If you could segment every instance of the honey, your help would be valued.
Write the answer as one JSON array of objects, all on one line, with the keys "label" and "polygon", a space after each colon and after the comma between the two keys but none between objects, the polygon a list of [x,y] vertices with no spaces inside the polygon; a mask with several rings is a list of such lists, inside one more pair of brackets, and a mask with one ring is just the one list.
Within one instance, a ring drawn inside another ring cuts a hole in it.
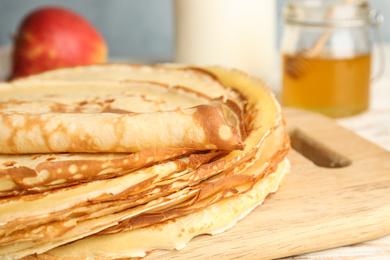
[{"label": "honey", "polygon": [[[305,60],[289,55],[283,55],[283,85],[281,101],[284,106],[289,106],[312,110],[333,117],[342,117],[357,114],[364,111],[369,107],[370,68],[371,60],[371,54],[365,54],[349,58],[340,59],[329,57],[321,57],[305,58]],[[296,66],[294,74],[288,73],[287,66]]]}]

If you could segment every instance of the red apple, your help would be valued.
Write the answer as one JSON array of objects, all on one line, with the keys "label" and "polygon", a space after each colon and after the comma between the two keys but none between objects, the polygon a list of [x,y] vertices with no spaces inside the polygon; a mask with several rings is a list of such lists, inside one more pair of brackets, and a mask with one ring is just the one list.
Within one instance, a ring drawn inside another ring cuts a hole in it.
[{"label": "red apple", "polygon": [[15,38],[13,56],[13,65],[11,78],[30,75],[57,68],[102,63],[106,61],[107,55],[107,46],[103,38],[93,25],[80,15],[68,9],[57,7],[44,7],[30,13],[22,22]]}]

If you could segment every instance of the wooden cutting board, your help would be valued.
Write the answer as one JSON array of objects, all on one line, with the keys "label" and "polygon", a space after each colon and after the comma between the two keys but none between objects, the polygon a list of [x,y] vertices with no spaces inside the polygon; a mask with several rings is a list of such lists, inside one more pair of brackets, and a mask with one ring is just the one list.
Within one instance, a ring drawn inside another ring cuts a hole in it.
[{"label": "wooden cutting board", "polygon": [[144,259],[272,259],[362,242],[390,234],[390,152],[383,149],[359,137],[352,132],[338,125],[332,120],[323,116],[293,109],[284,109],[294,150],[289,155],[292,165],[292,171],[277,193],[270,195],[265,202],[231,229],[223,233],[212,236],[207,235],[194,238],[181,251],[156,251]]}]

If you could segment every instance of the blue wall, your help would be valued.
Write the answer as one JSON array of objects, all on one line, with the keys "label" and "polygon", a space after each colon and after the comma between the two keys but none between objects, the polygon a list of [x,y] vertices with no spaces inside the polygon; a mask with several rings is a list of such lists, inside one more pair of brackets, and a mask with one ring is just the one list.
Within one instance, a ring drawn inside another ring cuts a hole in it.
[{"label": "blue wall", "polygon": [[173,11],[171,0],[65,0],[36,0],[32,1],[22,0],[0,0],[0,45],[11,44],[10,37],[16,30],[21,20],[28,12],[37,7],[44,5],[56,5],[68,7],[80,13],[96,26],[103,35],[109,46],[110,56],[145,57],[170,57],[173,52]]},{"label": "blue wall", "polygon": [[[98,27],[108,43],[111,57],[133,57],[131,58],[144,57],[171,58],[173,53],[173,38],[174,34],[173,23],[173,13],[172,0],[65,0],[36,0],[32,1],[22,0],[0,0],[0,46],[12,44],[10,38],[17,28],[19,23],[23,17],[25,15],[34,8],[44,5],[60,5],[68,7],[75,10],[83,15]],[[390,8],[390,0],[370,0],[372,7],[381,11],[387,19],[382,27],[383,36],[386,41],[390,42]],[[282,29],[280,15],[280,8],[289,0],[277,0],[278,8],[278,40],[280,37]]]}]

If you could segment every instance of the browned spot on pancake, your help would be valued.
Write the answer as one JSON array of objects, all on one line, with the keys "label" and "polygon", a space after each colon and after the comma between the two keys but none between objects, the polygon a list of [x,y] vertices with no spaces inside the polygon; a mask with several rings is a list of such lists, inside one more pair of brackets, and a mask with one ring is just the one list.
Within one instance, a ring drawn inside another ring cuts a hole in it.
[{"label": "browned spot on pancake", "polygon": [[6,167],[11,167],[15,165],[16,164],[18,163],[15,161],[9,161],[2,164]]},{"label": "browned spot on pancake", "polygon": [[112,99],[107,99],[103,102],[108,103],[112,103],[116,100],[114,98]]},{"label": "browned spot on pancake", "polygon": [[41,157],[43,155],[34,155],[31,159],[31,160],[35,160]]},{"label": "browned spot on pancake", "polygon": [[107,113],[124,114],[128,114],[133,113],[133,112],[126,110],[122,109],[114,108],[109,105],[105,106],[102,110],[102,113]]},{"label": "browned spot on pancake", "polygon": [[203,165],[207,163],[221,155],[226,154],[226,152],[224,151],[218,151],[216,152],[212,152],[197,154],[191,154],[189,157],[189,169],[194,170]]},{"label": "browned spot on pancake", "polygon": [[51,112],[56,113],[64,113],[68,111],[68,106],[63,104],[57,103],[53,105],[49,108],[51,108]]},{"label": "browned spot on pancake", "polygon": [[[243,146],[241,138],[238,133],[237,130],[232,127],[228,126],[228,125],[224,118],[222,108],[213,106],[205,105],[197,106],[197,110],[194,115],[195,118],[199,123],[205,131],[206,141],[207,142],[214,145],[222,150],[243,150]],[[221,126],[225,126],[229,128],[231,132],[231,136],[227,139],[223,136],[221,136],[219,130]]]},{"label": "browned spot on pancake", "polygon": [[12,190],[18,190],[23,189],[27,187],[34,187],[34,185],[30,185],[26,184],[23,182],[24,178],[30,178],[35,177],[38,175],[36,171],[32,169],[25,166],[20,166],[22,167],[18,167],[8,168],[0,171],[0,180],[8,180],[13,182],[14,183],[14,187],[12,187]]},{"label": "browned spot on pancake", "polygon": [[135,227],[143,226],[147,226],[159,223],[163,221],[164,220],[164,216],[160,214],[147,213],[137,216],[130,219],[131,226],[137,226]]}]

